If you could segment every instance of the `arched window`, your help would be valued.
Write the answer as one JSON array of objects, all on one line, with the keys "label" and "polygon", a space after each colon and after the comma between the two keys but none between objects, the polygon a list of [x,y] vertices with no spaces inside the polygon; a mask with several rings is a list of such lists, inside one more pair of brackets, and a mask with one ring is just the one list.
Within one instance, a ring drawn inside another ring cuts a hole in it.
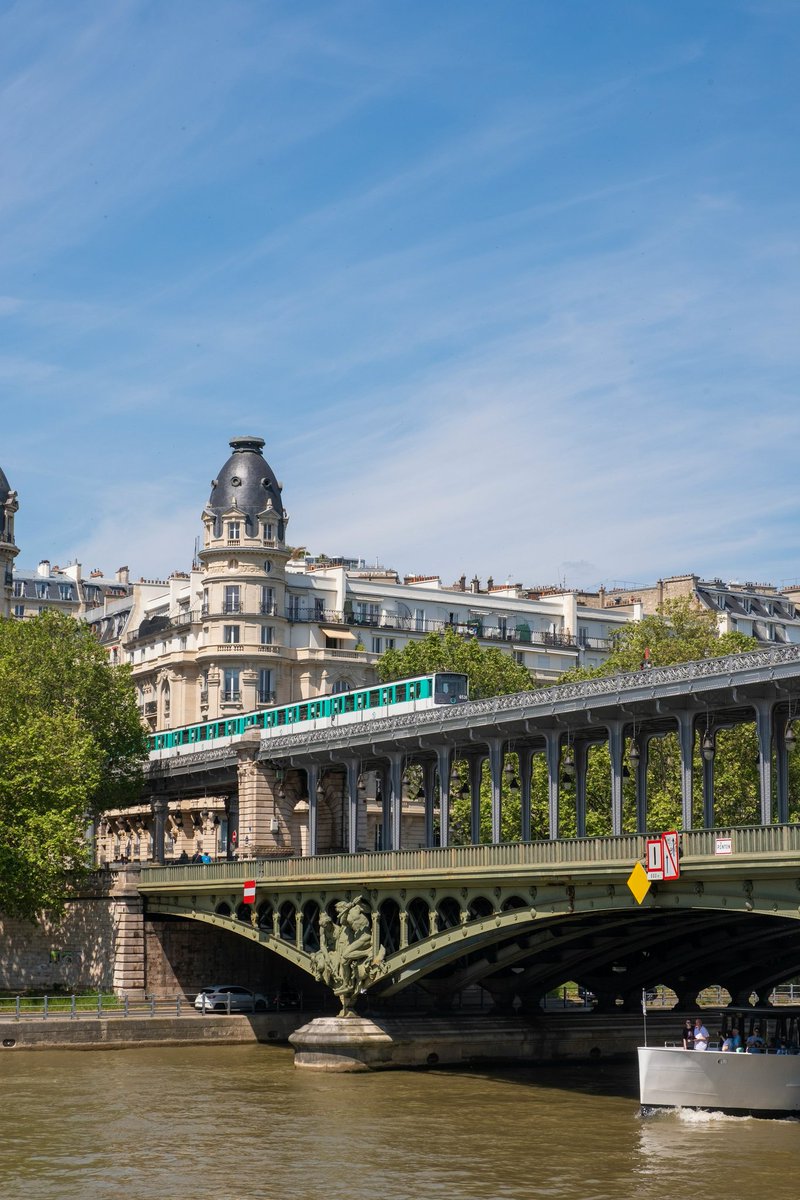
[{"label": "arched window", "polygon": [[333,684],[332,691],[333,694],[337,694],[351,690],[352,690],[352,685],[350,681],[346,679],[339,679]]}]

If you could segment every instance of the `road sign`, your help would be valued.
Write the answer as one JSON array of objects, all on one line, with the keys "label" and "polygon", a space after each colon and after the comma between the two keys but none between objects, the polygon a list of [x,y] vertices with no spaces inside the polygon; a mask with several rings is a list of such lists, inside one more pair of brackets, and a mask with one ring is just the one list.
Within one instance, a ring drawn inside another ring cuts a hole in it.
[{"label": "road sign", "polygon": [[243,887],[243,902],[246,904],[251,905],[255,903],[256,893],[256,882],[253,880],[244,882]]},{"label": "road sign", "polygon": [[673,831],[662,833],[661,838],[663,853],[663,881],[670,881],[680,878],[680,871],[678,845],[678,833]]},{"label": "road sign", "polygon": [[627,880],[627,885],[639,905],[642,903],[650,888],[650,882],[641,862],[637,862]]},{"label": "road sign", "polygon": [[715,839],[715,855],[729,855],[733,853],[732,838],[728,837],[719,837]]},{"label": "road sign", "polygon": [[659,881],[663,879],[663,845],[661,837],[647,839],[647,865],[646,872],[648,880],[653,881]]}]

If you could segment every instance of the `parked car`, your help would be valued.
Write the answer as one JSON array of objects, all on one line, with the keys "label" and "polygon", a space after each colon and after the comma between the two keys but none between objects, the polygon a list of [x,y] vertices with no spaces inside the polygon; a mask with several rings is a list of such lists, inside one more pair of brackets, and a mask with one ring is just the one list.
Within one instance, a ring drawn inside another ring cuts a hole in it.
[{"label": "parked car", "polygon": [[265,1012],[269,1007],[267,999],[263,994],[254,992],[240,985],[214,985],[203,988],[196,996],[193,1007],[203,1012]]}]

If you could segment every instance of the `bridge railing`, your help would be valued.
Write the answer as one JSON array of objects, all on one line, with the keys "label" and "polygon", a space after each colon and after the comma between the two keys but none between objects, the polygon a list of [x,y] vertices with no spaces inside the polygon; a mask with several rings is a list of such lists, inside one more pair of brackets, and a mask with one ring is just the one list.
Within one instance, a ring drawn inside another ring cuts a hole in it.
[{"label": "bridge railing", "polygon": [[[616,865],[627,868],[645,857],[647,835],[629,835],[541,841],[349,853],[344,852],[306,857],[225,860],[208,865],[143,865],[141,884],[145,889],[160,884],[196,883],[253,880],[282,880],[313,877],[340,878],[410,874],[433,874],[551,867],[565,870],[592,865],[606,868]],[[692,831],[681,834],[680,848],[682,861],[712,857],[721,860],[742,856],[800,854],[800,825],[774,825],[763,827],[744,827]]]}]

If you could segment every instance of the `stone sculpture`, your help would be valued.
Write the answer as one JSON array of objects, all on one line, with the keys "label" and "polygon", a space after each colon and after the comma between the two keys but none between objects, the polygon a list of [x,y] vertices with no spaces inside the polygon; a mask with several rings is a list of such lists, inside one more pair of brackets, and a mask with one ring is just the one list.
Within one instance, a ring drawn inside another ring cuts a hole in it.
[{"label": "stone sculpture", "polygon": [[381,946],[377,955],[373,954],[370,921],[362,899],[359,895],[355,899],[336,903],[337,921],[333,921],[327,913],[321,913],[319,921],[320,935],[320,949],[312,955],[312,974],[331,988],[340,1001],[341,1006],[340,1017],[354,1017],[354,1006],[357,996],[377,980],[386,970],[384,963],[385,950]]}]

